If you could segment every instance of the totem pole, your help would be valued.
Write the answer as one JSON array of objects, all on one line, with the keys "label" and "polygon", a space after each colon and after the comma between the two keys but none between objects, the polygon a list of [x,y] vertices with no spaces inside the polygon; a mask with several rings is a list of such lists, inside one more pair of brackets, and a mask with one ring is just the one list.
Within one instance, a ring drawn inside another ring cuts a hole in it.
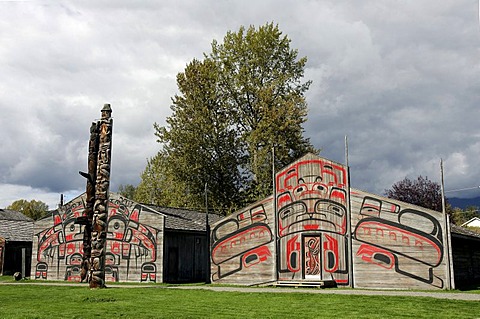
[{"label": "totem pole", "polygon": [[90,128],[90,134],[88,160],[88,173],[78,172],[87,179],[86,194],[86,200],[84,216],[77,218],[76,223],[82,224],[84,225],[83,238],[83,255],[81,269],[81,281],[83,282],[88,276],[91,254],[91,236],[95,197],[95,186],[98,150],[98,138],[97,125],[94,121]]},{"label": "totem pole", "polygon": [[88,161],[88,173],[81,172],[79,173],[87,179],[86,196],[86,204],[84,216],[77,218],[76,223],[85,225],[84,231],[83,244],[84,255],[82,263],[81,280],[88,280],[90,288],[105,288],[105,266],[108,208],[108,198],[110,178],[112,135],[113,120],[111,117],[112,110],[109,104],[105,104],[101,112],[102,116],[99,121],[92,123],[90,130],[89,150]]}]

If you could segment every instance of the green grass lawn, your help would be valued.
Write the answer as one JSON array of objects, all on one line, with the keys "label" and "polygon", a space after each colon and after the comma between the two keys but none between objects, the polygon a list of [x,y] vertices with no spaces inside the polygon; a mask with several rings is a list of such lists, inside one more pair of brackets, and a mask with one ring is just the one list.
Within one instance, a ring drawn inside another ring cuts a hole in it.
[{"label": "green grass lawn", "polygon": [[476,301],[460,301],[418,297],[360,296],[324,294],[290,293],[267,293],[219,292],[200,290],[167,289],[166,286],[152,285],[145,288],[114,288],[91,290],[86,286],[44,286],[21,284],[19,285],[0,285],[0,318],[92,318],[97,316],[112,318],[120,317],[125,318],[480,318],[480,303]]}]

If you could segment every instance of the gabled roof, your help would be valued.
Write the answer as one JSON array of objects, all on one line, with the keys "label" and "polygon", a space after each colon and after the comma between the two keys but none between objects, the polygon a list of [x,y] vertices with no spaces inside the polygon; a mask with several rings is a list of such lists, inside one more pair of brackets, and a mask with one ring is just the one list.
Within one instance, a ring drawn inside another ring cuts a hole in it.
[{"label": "gabled roof", "polygon": [[308,152],[303,156],[292,162],[281,169],[280,169],[275,173],[277,174],[283,171],[286,167],[290,167],[295,165],[296,163],[301,162],[312,160],[321,160],[323,161],[332,163],[337,165],[346,167],[346,165],[326,158],[315,154],[311,152]]},{"label": "gabled roof", "polygon": [[[166,207],[159,206],[135,202],[128,199],[128,200],[153,210],[165,216],[165,229],[169,230],[192,231],[200,231],[205,232],[205,223],[206,217],[205,213],[187,209]],[[223,217],[216,214],[209,214],[209,223],[210,225],[222,218]],[[75,201],[79,201],[81,197],[85,197],[86,193],[85,192],[68,202],[67,204]],[[119,193],[109,192],[111,198],[123,198]],[[56,210],[52,210],[43,218],[50,218],[55,211]]]},{"label": "gabled roof", "polygon": [[451,235],[457,237],[467,237],[470,239],[480,240],[480,234],[472,231],[466,228],[451,224]]},{"label": "gabled roof", "polygon": [[0,209],[0,237],[4,237],[7,242],[12,241],[26,241],[30,242],[33,241],[33,220],[30,218],[17,211],[10,210],[4,209]]},{"label": "gabled roof", "polygon": [[28,221],[33,222],[33,219],[30,218],[26,216],[20,212],[12,210],[4,209],[0,209],[0,220],[22,221]]},{"label": "gabled roof", "polygon": [[464,226],[468,226],[472,223],[474,222],[479,223],[480,223],[480,218],[476,217],[474,217],[472,218],[466,222],[461,225],[462,227]]},{"label": "gabled roof", "polygon": [[[156,206],[154,205],[142,204],[161,213],[165,215],[165,228],[168,230],[174,230],[197,231],[205,231],[206,219],[206,214],[201,212],[186,209]],[[209,221],[209,225],[211,225],[223,217],[216,214],[208,213]]]}]

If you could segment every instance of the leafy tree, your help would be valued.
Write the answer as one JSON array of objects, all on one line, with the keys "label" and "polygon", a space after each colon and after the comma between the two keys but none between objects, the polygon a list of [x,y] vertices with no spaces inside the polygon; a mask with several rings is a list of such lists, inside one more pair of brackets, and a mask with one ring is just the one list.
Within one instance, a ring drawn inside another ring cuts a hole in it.
[{"label": "leafy tree", "polygon": [[309,89],[310,81],[302,82],[306,58],[297,59],[298,51],[290,49],[290,41],[272,22],[257,29],[251,25],[247,30],[242,26],[238,32],[228,32],[222,45],[213,40],[211,53],[205,55],[203,60],[194,59],[177,78],[179,93],[172,98],[172,115],[167,118],[167,126],[154,125],[158,142],[163,145],[157,156],[151,159],[142,175],[142,181],[137,190],[137,199],[171,206],[204,207],[204,190],[207,183],[209,207],[227,212],[272,193],[272,148],[275,147],[275,167],[282,167],[308,152],[318,153],[303,135],[302,124],[306,121],[307,109],[304,93]]},{"label": "leafy tree", "polygon": [[[150,162],[142,177],[142,182],[153,174],[156,180],[154,183],[163,194],[160,200],[155,192],[156,201],[168,205],[198,208],[204,206],[204,192],[206,183],[209,190],[209,206],[219,210],[228,210],[238,202],[241,176],[239,164],[238,134],[226,107],[217,91],[218,75],[218,70],[214,61],[207,58],[203,61],[195,60],[188,64],[184,72],[177,75],[177,84],[181,95],[174,95],[172,109],[173,115],[167,118],[168,128],[155,124],[156,136],[163,147],[155,159]],[[141,183],[142,191],[146,195],[143,189],[151,188],[150,183]]]},{"label": "leafy tree", "polygon": [[242,147],[241,153],[246,155],[242,164],[242,169],[250,174],[250,183],[245,186],[255,201],[272,193],[272,148],[275,147],[275,167],[282,167],[304,155],[308,152],[318,153],[303,135],[302,124],[306,121],[307,107],[304,95],[312,81],[302,82],[307,57],[298,58],[298,51],[290,48],[291,40],[280,31],[277,24],[269,23],[257,29],[251,25],[247,30],[242,25],[238,32],[228,32],[222,44],[213,41],[210,57],[217,63],[220,70],[218,90],[225,98],[225,102],[229,107],[241,137]]},{"label": "leafy tree", "polygon": [[31,218],[37,220],[45,216],[48,212],[48,206],[45,202],[33,200],[29,201],[22,199],[15,201],[10,205],[6,208],[11,210],[18,211]]},{"label": "leafy tree", "polygon": [[442,211],[442,202],[441,185],[430,180],[426,177],[419,176],[416,180],[411,180],[407,178],[394,184],[391,189],[385,190],[385,195],[390,198],[438,211]]},{"label": "leafy tree", "polygon": [[120,184],[118,188],[118,192],[121,196],[134,200],[135,196],[136,189],[134,185],[128,184],[124,185]]},{"label": "leafy tree", "polygon": [[141,175],[141,183],[137,186],[135,194],[135,200],[139,202],[160,205],[164,204],[161,199],[163,192],[160,191],[160,186],[165,175],[162,170],[166,166],[161,162],[163,158],[161,153],[159,153],[147,161],[147,165],[145,169]]},{"label": "leafy tree", "polygon": [[479,208],[475,206],[470,206],[463,210],[459,208],[455,208],[452,210],[451,217],[451,221],[456,225],[460,226],[474,217],[478,217],[479,216],[478,212]]}]

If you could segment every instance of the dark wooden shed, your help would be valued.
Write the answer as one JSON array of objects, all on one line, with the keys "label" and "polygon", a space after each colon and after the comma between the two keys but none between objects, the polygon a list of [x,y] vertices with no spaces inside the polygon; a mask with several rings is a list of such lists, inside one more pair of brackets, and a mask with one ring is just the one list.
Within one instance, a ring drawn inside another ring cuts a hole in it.
[{"label": "dark wooden shed", "polygon": [[451,225],[451,231],[452,249],[455,285],[457,289],[466,289],[480,286],[480,234],[471,231],[466,228],[453,225]]},{"label": "dark wooden shed", "polygon": [[[161,213],[165,216],[164,241],[164,266],[163,273],[164,282],[171,283],[204,282],[207,280],[209,275],[207,271],[209,267],[208,262],[209,253],[206,232],[206,214],[201,212],[185,209],[163,207],[148,205],[151,208]],[[213,214],[209,214],[209,225],[220,220],[220,216]]]},{"label": "dark wooden shed", "polygon": [[30,276],[31,259],[32,251],[33,227],[33,220],[30,218],[17,211],[4,209],[0,209],[0,275],[12,275],[16,272],[23,273],[23,276],[28,277]]}]

